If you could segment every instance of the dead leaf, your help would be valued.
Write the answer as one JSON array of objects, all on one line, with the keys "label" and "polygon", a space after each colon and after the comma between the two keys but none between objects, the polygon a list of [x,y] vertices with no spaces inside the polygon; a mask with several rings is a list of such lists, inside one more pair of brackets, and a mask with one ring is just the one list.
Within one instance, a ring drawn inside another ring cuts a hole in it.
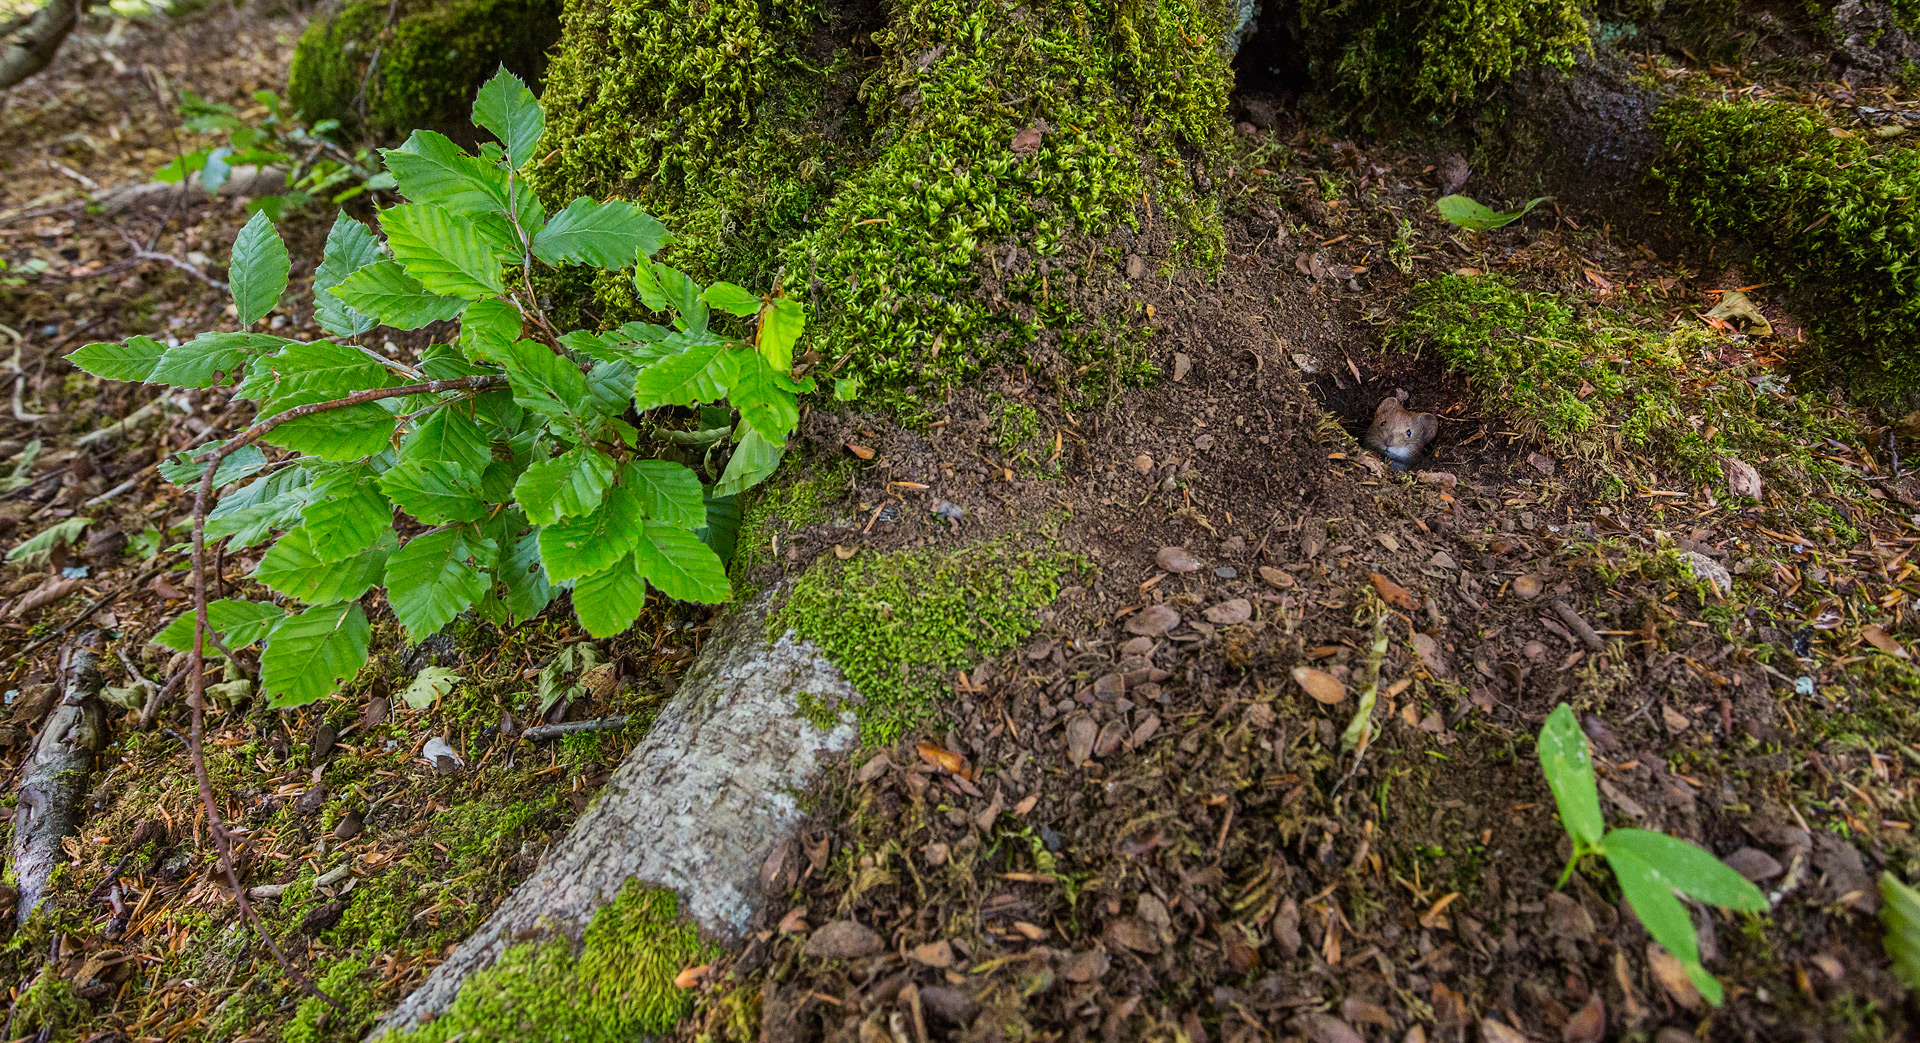
[{"label": "dead leaf", "polygon": [[1690,726],[1691,722],[1688,718],[1671,707],[1663,706],[1662,711],[1663,721],[1670,732],[1676,732],[1684,731]]},{"label": "dead leaf", "polygon": [[155,594],[165,600],[179,600],[185,598],[186,594],[178,589],[168,578],[165,574],[155,576],[149,584],[149,589]]},{"label": "dead leaf", "polygon": [[19,618],[40,608],[57,602],[80,590],[86,581],[76,578],[49,577],[46,581],[20,598],[9,613],[11,618]]},{"label": "dead leaf", "polygon": [[1526,573],[1515,578],[1512,583],[1511,590],[1516,596],[1529,600],[1536,598],[1544,591],[1544,578],[1537,573]]},{"label": "dead leaf", "polygon": [[679,972],[673,982],[674,987],[680,989],[689,989],[695,986],[706,976],[710,969],[710,963],[686,968]]},{"label": "dead leaf", "polygon": [[857,548],[851,548],[837,543],[833,545],[833,551],[837,559],[842,560],[846,560],[852,558],[857,552]]},{"label": "dead leaf", "polygon": [[1450,668],[1436,638],[1425,633],[1417,632],[1411,636],[1411,644],[1422,662],[1437,679],[1449,676]]},{"label": "dead leaf", "polygon": [[1292,675],[1301,688],[1317,701],[1326,705],[1337,705],[1345,700],[1347,693],[1344,684],[1332,675],[1323,671],[1307,667],[1297,667],[1292,670]]},{"label": "dead leaf", "polygon": [[1749,297],[1737,290],[1731,290],[1723,294],[1719,303],[1705,314],[1707,318],[1726,321],[1750,336],[1758,337],[1769,336],[1773,331],[1770,324]]},{"label": "dead leaf", "polygon": [[1866,627],[1861,632],[1861,637],[1880,651],[1903,659],[1911,657],[1900,642],[1875,623]]},{"label": "dead leaf", "polygon": [[1604,1000],[1599,990],[1595,989],[1584,1006],[1570,1017],[1562,1028],[1562,1043],[1601,1043],[1605,1036],[1606,1024],[1606,1009]]},{"label": "dead leaf", "polygon": [[1225,626],[1245,623],[1252,615],[1252,605],[1246,598],[1234,598],[1209,608],[1203,614],[1208,621],[1217,625]]},{"label": "dead leaf", "polygon": [[916,745],[916,752],[927,763],[937,768],[957,775],[965,773],[966,759],[959,754],[927,741],[922,741]]},{"label": "dead leaf", "polygon": [[1287,589],[1293,587],[1296,581],[1292,575],[1280,569],[1269,566],[1261,566],[1257,571],[1264,582],[1277,589]]},{"label": "dead leaf", "polygon": [[858,770],[856,774],[857,781],[861,783],[867,783],[878,777],[887,770],[893,767],[892,763],[884,752],[866,761]]},{"label": "dead leaf", "polygon": [[1156,563],[1160,568],[1173,573],[1189,573],[1199,570],[1201,562],[1182,546],[1169,546],[1161,549],[1156,556]]},{"label": "dead leaf", "polygon": [[875,450],[869,447],[853,443],[846,443],[846,448],[857,458],[864,461],[868,461],[875,458]]},{"label": "dead leaf", "polygon": [[1183,382],[1190,371],[1192,366],[1192,360],[1189,355],[1182,353],[1177,353],[1173,356],[1172,377],[1173,382]]},{"label": "dead leaf", "polygon": [[1016,154],[1025,155],[1037,152],[1043,141],[1044,131],[1037,126],[1029,126],[1017,132],[1012,141],[1011,150]]},{"label": "dead leaf", "polygon": [[1370,572],[1369,579],[1382,598],[1390,604],[1407,611],[1415,611],[1421,608],[1422,602],[1418,597],[1383,574]]},{"label": "dead leaf", "polygon": [[918,963],[938,969],[944,969],[952,967],[954,963],[954,954],[948,941],[943,939],[913,947],[908,954],[909,958]]},{"label": "dead leaf", "polygon": [[782,919],[777,927],[778,933],[805,933],[808,929],[805,906],[798,906],[791,910]]},{"label": "dead leaf", "polygon": [[1726,474],[1728,491],[1733,495],[1746,497],[1759,500],[1763,491],[1763,482],[1756,468],[1744,461],[1729,457],[1722,459],[1722,465]]},{"label": "dead leaf", "polygon": [[1181,620],[1179,613],[1170,607],[1162,604],[1154,604],[1128,618],[1124,627],[1128,632],[1138,636],[1157,637],[1170,632],[1180,624]]},{"label": "dead leaf", "polygon": [[1482,1043],[1529,1043],[1528,1038],[1522,1033],[1492,1018],[1483,1018],[1480,1024]]},{"label": "dead leaf", "polygon": [[1098,725],[1092,718],[1082,714],[1069,720],[1065,729],[1065,736],[1070,763],[1076,766],[1086,764],[1090,759],[1099,731]]},{"label": "dead leaf", "polygon": [[1013,928],[1029,941],[1038,941],[1046,937],[1047,933],[1046,929],[1032,923],[1024,921],[1014,921]]},{"label": "dead leaf", "polygon": [[1654,942],[1649,942],[1646,949],[1647,958],[1654,977],[1668,993],[1675,1003],[1688,1010],[1698,1009],[1703,1001],[1703,997],[1691,980],[1680,960]]}]

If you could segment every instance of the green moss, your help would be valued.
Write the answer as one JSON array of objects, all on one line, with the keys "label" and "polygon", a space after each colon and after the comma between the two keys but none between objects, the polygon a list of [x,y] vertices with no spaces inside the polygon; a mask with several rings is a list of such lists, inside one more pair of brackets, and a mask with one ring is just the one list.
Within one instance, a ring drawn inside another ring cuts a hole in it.
[{"label": "green moss", "polygon": [[353,955],[333,961],[319,977],[317,987],[341,1007],[337,1010],[323,999],[310,996],[302,999],[281,1037],[282,1043],[327,1043],[343,1038],[342,1027],[356,1034],[371,1025],[378,1011],[370,979],[371,959],[370,955]]},{"label": "green moss", "polygon": [[445,1015],[422,1027],[385,1037],[393,1043],[490,1043],[518,1043],[530,1039],[562,1039],[582,1043],[616,1043],[666,1032],[691,1008],[690,994],[672,985],[682,968],[717,957],[718,948],[700,941],[695,926],[680,919],[678,898],[672,890],[650,889],[631,881],[614,901],[601,909],[587,929],[580,952],[564,940],[524,944],[509,949],[495,965],[470,977]]},{"label": "green moss", "polygon": [[1003,454],[1012,454],[1039,437],[1041,428],[1039,415],[1032,407],[1018,402],[1008,402],[1002,396],[994,395],[995,405],[1000,413],[994,425],[998,447]]},{"label": "green moss", "polygon": [[790,629],[822,648],[866,700],[857,710],[865,741],[885,744],[934,711],[949,691],[954,672],[1011,647],[1039,626],[1035,614],[1059,595],[1059,578],[1076,564],[1071,556],[1047,550],[1014,551],[1010,541],[996,541],[956,550],[933,549],[862,555],[844,562],[823,555],[798,580],[768,625],[771,636]]},{"label": "green moss", "polygon": [[[1219,0],[912,0],[887,6],[884,26],[848,23],[798,0],[713,4],[692,0],[591,0],[572,7],[546,95],[554,153],[536,172],[543,192],[559,199],[577,192],[638,198],[677,232],[672,258],[699,275],[761,285],[775,272],[812,307],[811,346],[862,379],[874,399],[912,414],[928,408],[938,391],[990,366],[1027,366],[1047,372],[1077,394],[1087,369],[1139,368],[1111,335],[1064,336],[1099,328],[1074,302],[1087,277],[1085,240],[1136,219],[1136,208],[1179,220],[1197,257],[1214,256],[1221,234],[1213,204],[1194,195],[1191,154],[1221,148],[1230,71],[1217,45],[1227,19]],[[593,287],[604,320],[633,311],[632,290],[603,277]],[[1032,149],[1013,149],[1016,134],[1046,126]]]},{"label": "green moss", "polygon": [[1598,464],[1618,478],[1623,473],[1646,479],[1652,470],[1696,483],[1718,482],[1724,477],[1723,460],[1731,455],[1759,467],[1787,488],[1801,488],[1816,475],[1848,481],[1844,472],[1806,452],[1807,443],[1857,437],[1855,426],[1817,394],[1792,395],[1778,377],[1759,369],[1727,368],[1719,362],[1713,333],[1695,324],[1660,330],[1636,325],[1631,314],[1581,307],[1556,295],[1523,291],[1500,277],[1447,275],[1416,286],[1405,321],[1389,335],[1389,346],[1412,352],[1435,348],[1451,370],[1469,379],[1484,410],[1568,456]]},{"label": "green moss", "polygon": [[12,1018],[14,1031],[30,1036],[40,1032],[44,1038],[56,1040],[65,1039],[69,1031],[83,1023],[90,1013],[88,1006],[76,993],[73,985],[51,965],[43,968],[28,988],[20,994],[14,1005]]},{"label": "green moss", "polygon": [[1762,274],[1810,297],[1805,313],[1818,337],[1817,350],[1803,361],[1826,364],[1872,393],[1920,388],[1920,239],[1920,150],[1867,138],[1857,129],[1837,128],[1814,109],[1773,101],[1704,102],[1681,98],[1663,107],[1654,119],[1665,139],[1665,153],[1654,170],[1679,212],[1703,232],[1732,237],[1751,247]]},{"label": "green moss", "polygon": [[773,537],[825,521],[827,511],[844,482],[844,472],[829,468],[818,474],[804,474],[793,469],[784,470],[778,478],[751,491],[750,500],[742,515],[742,521],[729,567],[739,595],[745,597],[750,593],[744,586],[753,572],[770,558]]},{"label": "green moss", "polygon": [[476,89],[502,64],[534,84],[545,74],[547,50],[560,35],[561,0],[402,0],[396,6],[387,0],[348,0],[329,17],[316,18],[301,37],[289,70],[288,98],[309,122],[335,118],[350,129],[399,139],[415,128],[433,129],[464,140],[473,136],[469,114]]}]

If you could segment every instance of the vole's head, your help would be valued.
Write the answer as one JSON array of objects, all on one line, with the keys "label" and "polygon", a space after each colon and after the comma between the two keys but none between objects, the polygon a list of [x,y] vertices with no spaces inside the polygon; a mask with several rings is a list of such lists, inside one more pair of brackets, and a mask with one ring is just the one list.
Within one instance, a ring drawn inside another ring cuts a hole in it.
[{"label": "vole's head", "polygon": [[1398,398],[1388,397],[1379,402],[1373,421],[1363,441],[1365,446],[1385,456],[1398,467],[1408,464],[1422,453],[1438,432],[1438,418],[1430,413],[1414,413],[1406,410]]}]

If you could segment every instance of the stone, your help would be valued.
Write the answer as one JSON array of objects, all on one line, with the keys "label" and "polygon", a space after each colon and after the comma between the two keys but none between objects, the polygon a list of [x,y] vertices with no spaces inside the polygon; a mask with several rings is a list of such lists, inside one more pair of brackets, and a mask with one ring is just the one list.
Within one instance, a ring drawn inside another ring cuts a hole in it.
[{"label": "stone", "polygon": [[1141,636],[1154,637],[1164,635],[1179,626],[1181,622],[1180,614],[1169,606],[1159,604],[1149,606],[1126,619],[1125,628],[1129,633]]},{"label": "stone", "polygon": [[874,955],[884,951],[885,945],[880,936],[870,928],[849,919],[827,923],[815,931],[808,939],[805,949],[806,956],[823,959],[855,959]]},{"label": "stone", "polygon": [[1784,869],[1780,862],[1768,853],[1757,848],[1746,846],[1735,851],[1724,859],[1725,863],[1749,881],[1757,883],[1772,879],[1782,874]]}]

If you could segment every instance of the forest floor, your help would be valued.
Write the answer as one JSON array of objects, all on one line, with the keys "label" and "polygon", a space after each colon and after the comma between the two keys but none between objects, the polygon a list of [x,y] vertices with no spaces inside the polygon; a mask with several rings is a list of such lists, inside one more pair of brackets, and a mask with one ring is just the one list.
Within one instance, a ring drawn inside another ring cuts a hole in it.
[{"label": "forest floor", "polygon": [[[1071,279],[1142,329],[1159,377],[1088,408],[1068,408],[1022,373],[994,373],[953,394],[926,426],[816,407],[741,546],[740,581],[767,588],[816,568],[852,589],[948,569],[1038,576],[1047,607],[976,641],[985,661],[909,678],[907,691],[940,693],[933,715],[892,727],[809,793],[804,871],[745,943],[708,974],[684,1036],[736,1036],[742,1008],[766,1039],[1569,1039],[1898,1039],[1916,1024],[1880,950],[1875,875],[1917,870],[1914,628],[1920,488],[1893,452],[1908,431],[1775,371],[1798,337],[1790,309],[1707,247],[1662,234],[1651,191],[1548,204],[1504,230],[1468,234],[1435,215],[1450,156],[1343,143],[1247,96],[1229,169],[1215,171],[1229,238],[1217,273],[1164,273],[1172,236],[1152,223],[1093,242]],[[241,877],[296,965],[346,1006],[339,1014],[300,994],[241,926],[215,866],[184,747],[185,707],[116,710],[48,917],[15,931],[0,958],[11,1005],[6,1039],[355,1039],[504,896],[581,809],[691,662],[710,620],[654,606],[625,637],[590,644],[557,611],[512,633],[477,624],[415,650],[377,620],[374,668],[331,700],[294,712],[214,712],[208,754],[226,820],[242,827]],[[0,292],[0,318],[16,343],[13,409],[0,415],[0,449],[16,473],[0,504],[0,546],[85,518],[72,547],[0,575],[7,712],[0,767],[13,773],[56,692],[61,660],[89,634],[133,706],[173,669],[149,639],[186,607],[179,549],[188,503],[154,465],[232,423],[221,396],[187,392],[147,423],[81,442],[147,402],[151,389],[95,383],[59,360],[85,341],[213,328],[227,299],[209,280],[245,215],[239,202],[181,195],[116,213],[85,206],[89,193],[145,179],[184,147],[174,109],[184,89],[247,110],[254,89],[278,89],[299,22],[221,12],[182,32],[98,22],[46,73],[8,95],[0,123],[0,258],[48,267]],[[1738,487],[1608,428],[1556,438],[1510,400],[1395,339],[1415,300],[1456,272],[1487,273],[1675,351],[1672,429],[1758,426],[1771,433],[1762,488]],[[1597,860],[1555,891],[1569,849],[1531,741],[1562,700],[1583,715],[1611,818],[1691,839],[1743,867],[1778,903],[1764,918],[1696,912],[1706,964],[1727,984],[1727,1005],[1709,1008],[1650,944]],[[1410,471],[1395,471],[1356,442],[1384,396],[1443,417],[1434,446]],[[627,728],[538,745],[512,736],[545,718],[631,717]],[[330,217],[314,208],[282,221],[298,272],[312,270]],[[1704,317],[1725,291],[1744,288],[1772,325],[1764,337]],[[1369,683],[1380,697],[1358,757],[1340,742]],[[850,920],[880,941],[836,955],[818,928]],[[450,692],[409,687],[428,665],[461,675]],[[249,588],[242,552],[222,562],[222,588]],[[282,331],[311,331],[303,306],[285,309]]]}]

